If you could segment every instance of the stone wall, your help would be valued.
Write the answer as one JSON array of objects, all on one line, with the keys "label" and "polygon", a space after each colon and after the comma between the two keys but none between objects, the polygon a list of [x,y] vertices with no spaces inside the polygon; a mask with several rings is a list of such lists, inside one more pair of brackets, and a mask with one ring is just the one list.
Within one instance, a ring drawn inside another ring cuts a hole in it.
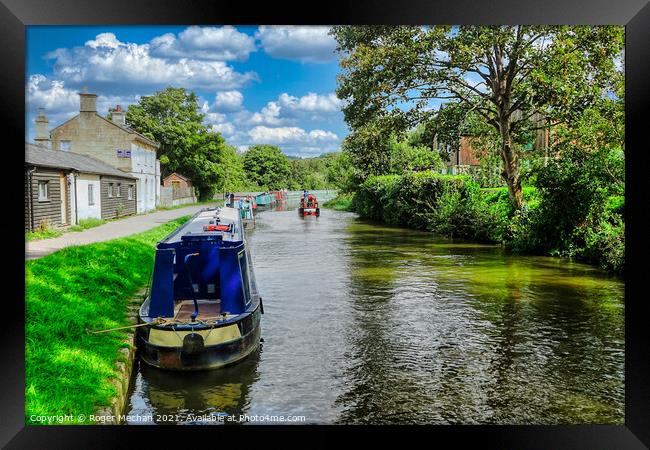
[{"label": "stone wall", "polygon": [[[131,385],[131,380],[136,354],[135,328],[129,329],[124,342],[125,346],[119,349],[115,368],[117,373],[115,378],[111,378],[110,381],[115,388],[116,392],[115,396],[110,400],[110,405],[97,408],[95,412],[95,416],[101,416],[108,419],[97,423],[97,424],[114,425],[121,423],[120,416],[125,414]],[[137,324],[138,313],[146,288],[143,288],[130,302],[127,311],[127,317],[130,324]]]}]

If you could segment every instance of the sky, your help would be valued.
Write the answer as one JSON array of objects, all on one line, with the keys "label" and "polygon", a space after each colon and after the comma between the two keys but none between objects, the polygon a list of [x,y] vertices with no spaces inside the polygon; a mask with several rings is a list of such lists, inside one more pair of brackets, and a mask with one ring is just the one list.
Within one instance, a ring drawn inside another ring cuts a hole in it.
[{"label": "sky", "polygon": [[44,108],[51,129],[77,114],[79,109],[78,93],[83,89],[98,94],[98,113],[106,116],[109,108],[120,104],[124,110],[143,96],[150,95],[169,86],[183,87],[197,93],[206,124],[222,134],[228,143],[243,151],[252,145],[265,143],[279,146],[286,155],[308,157],[337,150],[348,131],[341,111],[342,101],[335,97],[336,77],[339,71],[334,41],[324,26],[226,26],[27,26],[26,103],[26,138],[32,142],[34,135],[34,121],[39,108]]}]

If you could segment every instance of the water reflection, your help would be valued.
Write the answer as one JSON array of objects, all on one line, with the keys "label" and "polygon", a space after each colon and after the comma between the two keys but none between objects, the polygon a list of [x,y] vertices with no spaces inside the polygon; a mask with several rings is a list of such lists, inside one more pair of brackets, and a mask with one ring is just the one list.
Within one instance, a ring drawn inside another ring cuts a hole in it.
[{"label": "water reflection", "polygon": [[427,234],[356,223],[348,227],[351,252],[351,291],[356,326],[349,336],[352,359],[358,362],[347,372],[350,388],[336,400],[345,409],[336,421],[346,423],[623,423],[623,283],[591,267],[551,258],[505,256],[498,247],[461,242],[439,241]]},{"label": "water reflection", "polygon": [[323,209],[320,217],[301,218],[295,210],[298,195],[293,194],[285,209],[261,211],[249,239],[258,283],[265,301],[265,314],[262,322],[263,352],[226,372],[180,375],[140,368],[131,400],[131,412],[176,413],[180,411],[257,415],[267,414],[304,416],[306,423],[479,423],[544,424],[567,423],[623,423],[624,391],[624,283],[592,267],[560,259],[505,255],[499,247],[438,238],[428,233],[381,226],[360,221],[352,214]]},{"label": "water reflection", "polygon": [[159,424],[167,424],[180,422],[188,424],[206,424],[236,423],[224,420],[215,420],[220,416],[224,417],[231,416],[238,420],[241,412],[246,410],[250,400],[249,394],[250,388],[259,378],[258,365],[262,349],[260,347],[239,364],[226,367],[220,370],[189,372],[176,372],[160,370],[140,362],[136,368],[136,376],[127,414],[134,417],[130,424],[137,424],[138,418],[153,414],[153,422]]}]

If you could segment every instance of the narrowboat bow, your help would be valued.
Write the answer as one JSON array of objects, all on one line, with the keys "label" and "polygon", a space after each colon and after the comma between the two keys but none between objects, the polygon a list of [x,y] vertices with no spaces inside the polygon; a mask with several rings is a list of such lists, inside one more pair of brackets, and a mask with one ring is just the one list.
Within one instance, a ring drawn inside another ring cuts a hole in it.
[{"label": "narrowboat bow", "polygon": [[245,238],[241,217],[237,208],[204,208],[183,225],[157,244],[150,292],[140,308],[137,336],[138,352],[144,363],[163,369],[187,370],[216,369],[239,361],[254,351],[260,343],[260,317],[263,312],[262,300],[257,290],[250,253]]},{"label": "narrowboat bow", "polygon": [[300,200],[298,211],[301,217],[312,215],[318,217],[320,216],[320,209],[316,197],[310,194],[307,198],[303,197]]}]

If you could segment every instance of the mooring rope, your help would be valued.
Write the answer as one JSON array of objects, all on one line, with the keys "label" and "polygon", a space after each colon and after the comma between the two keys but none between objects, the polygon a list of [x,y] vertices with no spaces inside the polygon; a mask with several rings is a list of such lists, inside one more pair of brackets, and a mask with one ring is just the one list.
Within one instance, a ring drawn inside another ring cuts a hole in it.
[{"label": "mooring rope", "polygon": [[133,328],[148,326],[160,325],[164,326],[169,325],[189,325],[194,323],[198,323],[214,327],[213,326],[217,324],[219,320],[223,321],[227,318],[223,315],[210,317],[196,320],[196,322],[181,321],[173,318],[171,319],[167,319],[159,317],[148,323],[136,324],[102,330],[92,331],[88,331],[93,334],[96,334]]}]

